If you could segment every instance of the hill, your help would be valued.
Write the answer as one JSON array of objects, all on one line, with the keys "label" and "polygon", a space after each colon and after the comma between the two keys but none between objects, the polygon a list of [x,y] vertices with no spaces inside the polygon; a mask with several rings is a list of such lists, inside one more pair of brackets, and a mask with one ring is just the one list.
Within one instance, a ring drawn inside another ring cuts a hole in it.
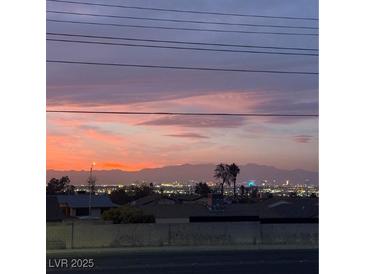
[{"label": "hill", "polygon": [[[158,183],[176,181],[187,182],[191,180],[200,181],[214,181],[213,172],[216,165],[210,164],[183,164],[185,165],[168,166],[157,168],[143,169],[139,171],[107,170],[96,170],[92,173],[96,176],[98,184],[112,185],[115,184],[129,184],[138,181],[144,181]],[[284,182],[288,180],[293,183],[297,183],[318,184],[318,172],[307,171],[301,169],[289,170],[279,169],[275,167],[255,164],[240,165],[241,172],[238,177],[238,182],[250,180],[254,180],[258,181],[267,180],[271,181],[275,179],[278,182]],[[85,184],[89,175],[89,171],[83,170],[79,171],[71,170],[66,171],[52,170],[47,170],[47,182],[53,177],[58,178],[64,176],[69,176],[73,185]]]}]

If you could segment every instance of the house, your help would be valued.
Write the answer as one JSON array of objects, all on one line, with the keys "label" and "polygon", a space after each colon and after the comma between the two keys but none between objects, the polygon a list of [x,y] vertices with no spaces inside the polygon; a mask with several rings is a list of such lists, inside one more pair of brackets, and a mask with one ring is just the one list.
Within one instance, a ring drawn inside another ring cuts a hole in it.
[{"label": "house", "polygon": [[135,205],[142,209],[145,213],[154,215],[156,223],[181,223],[204,222],[260,222],[273,223],[277,222],[292,223],[318,222],[318,199],[308,198],[293,198],[291,199],[270,199],[255,203],[237,203],[227,204],[223,207],[215,210],[207,205],[196,203],[161,204],[152,202],[143,204]]},{"label": "house", "polygon": [[319,213],[319,207],[318,198],[275,198],[273,199],[269,199],[261,203],[260,208],[260,217],[264,219],[303,219],[318,219]]},{"label": "house", "polygon": [[130,202],[130,205],[139,207],[142,206],[155,204],[156,205],[166,205],[185,204],[197,204],[206,205],[208,201],[208,198],[194,195],[191,196],[179,197],[168,196],[154,193],[154,194],[149,195]]},{"label": "house", "polygon": [[152,194],[138,199],[131,202],[129,203],[133,206],[139,207],[142,206],[154,204],[154,205],[161,204],[169,205],[173,205],[177,203],[177,201],[172,198],[159,195],[160,194]]},{"label": "house", "polygon": [[[111,208],[119,207],[112,202],[108,196],[104,195],[96,195],[80,194],[75,195],[56,195],[59,207],[62,211],[65,218],[78,218],[88,216],[96,218],[100,218],[103,212]],[[91,214],[89,215],[89,205],[91,208]]]},{"label": "house", "polygon": [[226,206],[223,210],[216,211],[212,210],[205,205],[198,203],[181,203],[179,204],[170,205],[164,204],[150,204],[139,206],[146,214],[154,215],[156,223],[179,223],[202,222],[242,221],[254,221],[258,220],[257,209],[250,205],[234,204]]}]

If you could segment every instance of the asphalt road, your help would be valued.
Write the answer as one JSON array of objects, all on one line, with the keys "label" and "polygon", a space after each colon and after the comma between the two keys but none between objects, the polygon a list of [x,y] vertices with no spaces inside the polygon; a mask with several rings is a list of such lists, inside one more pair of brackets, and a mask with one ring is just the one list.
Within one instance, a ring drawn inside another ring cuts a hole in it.
[{"label": "asphalt road", "polygon": [[195,273],[203,274],[224,273],[264,274],[268,273],[273,274],[311,274],[318,273],[318,250],[206,250],[166,250],[150,252],[148,251],[126,252],[81,252],[71,254],[61,253],[47,255],[47,273],[91,273],[110,274],[119,273],[138,274],[142,273],[155,274],[165,274],[176,273],[180,274]]}]

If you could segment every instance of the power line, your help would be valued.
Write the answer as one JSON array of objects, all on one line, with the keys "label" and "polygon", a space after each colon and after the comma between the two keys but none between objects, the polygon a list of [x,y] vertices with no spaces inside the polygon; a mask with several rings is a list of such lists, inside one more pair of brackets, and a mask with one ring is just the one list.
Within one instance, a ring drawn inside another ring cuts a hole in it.
[{"label": "power line", "polygon": [[262,15],[256,14],[247,14],[231,13],[227,13],[207,11],[186,10],[178,9],[155,8],[149,7],[134,6],[126,5],[106,4],[98,3],[82,2],[63,0],[46,0],[49,2],[54,2],[65,3],[76,4],[96,6],[111,7],[129,9],[149,10],[169,12],[198,14],[219,15],[233,16],[242,17],[263,18],[282,19],[295,20],[299,20],[318,21],[318,18],[301,17],[283,16]]},{"label": "power line", "polygon": [[158,29],[172,30],[193,31],[209,32],[232,33],[239,33],[254,34],[277,35],[302,36],[318,36],[318,34],[310,33],[278,32],[253,31],[231,30],[208,29],[199,28],[173,27],[157,26],[137,25],[123,24],[111,23],[89,22],[79,21],[63,20],[47,19],[48,22],[65,23],[81,24],[98,25],[103,26],[126,27],[135,28]]},{"label": "power line", "polygon": [[319,117],[319,114],[285,114],[263,113],[210,113],[178,112],[146,112],[124,111],[96,111],[74,110],[46,110],[47,113],[58,113],[81,114],[96,114],[119,115],[155,115],[178,116],[227,116],[250,117]]},{"label": "power line", "polygon": [[128,19],[137,20],[160,21],[165,22],[188,23],[208,24],[221,25],[238,26],[255,27],[263,27],[278,28],[301,29],[307,29],[318,30],[318,27],[297,26],[281,25],[259,24],[238,23],[222,22],[206,21],[192,20],[188,20],[157,18],[144,17],[124,16],[115,15],[101,14],[86,13],[76,12],[69,12],[63,11],[47,10],[47,13],[59,14],[76,15],[88,16],[99,17],[109,18]]},{"label": "power line", "polygon": [[48,63],[71,64],[87,65],[104,66],[125,67],[148,68],[168,69],[181,70],[189,70],[210,71],[233,72],[257,73],[262,73],[285,74],[309,75],[318,75],[318,72],[289,71],[265,70],[260,70],[238,69],[220,68],[198,67],[192,67],[174,66],[152,65],[131,64],[113,63],[88,62],[80,61],[56,60],[47,60]]},{"label": "power line", "polygon": [[83,41],[77,40],[57,39],[47,38],[46,41],[61,42],[71,43],[92,44],[103,45],[122,46],[133,47],[156,48],[173,49],[182,50],[188,50],[205,51],[222,52],[241,53],[262,54],[283,55],[306,56],[318,56],[318,54],[306,53],[300,53],[280,52],[258,51],[242,50],[220,49],[205,48],[187,47],[168,46],[150,45],[131,44],[123,43],[102,42],[98,41]]},{"label": "power line", "polygon": [[251,48],[273,49],[286,50],[310,51],[319,51],[315,48],[309,48],[287,47],[270,46],[248,45],[235,44],[213,43],[196,42],[184,41],[165,40],[149,39],[144,39],[125,37],[104,36],[86,35],[63,33],[47,32],[47,35],[52,35],[72,37],[92,38],[105,39],[118,40],[135,41],[161,43],[177,44],[198,45],[217,46],[228,47]]}]

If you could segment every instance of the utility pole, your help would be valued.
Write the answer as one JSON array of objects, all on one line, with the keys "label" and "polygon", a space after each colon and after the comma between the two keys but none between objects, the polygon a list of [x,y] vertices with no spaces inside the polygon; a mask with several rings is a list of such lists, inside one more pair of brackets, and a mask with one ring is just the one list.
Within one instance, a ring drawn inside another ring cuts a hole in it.
[{"label": "utility pole", "polygon": [[93,168],[96,164],[97,163],[93,162],[90,168],[89,181],[89,217],[91,217],[91,200],[93,180],[92,174]]}]

